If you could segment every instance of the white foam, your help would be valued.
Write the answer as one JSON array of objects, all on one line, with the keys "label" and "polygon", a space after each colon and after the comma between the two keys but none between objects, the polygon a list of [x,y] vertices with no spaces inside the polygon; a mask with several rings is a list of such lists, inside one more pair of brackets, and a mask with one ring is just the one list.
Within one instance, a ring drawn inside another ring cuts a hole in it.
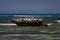
[{"label": "white foam", "polygon": [[48,23],[47,25],[52,25],[52,23]]},{"label": "white foam", "polygon": [[0,23],[0,25],[15,25],[17,24],[9,23]]},{"label": "white foam", "polygon": [[56,22],[60,22],[60,20],[55,20]]}]

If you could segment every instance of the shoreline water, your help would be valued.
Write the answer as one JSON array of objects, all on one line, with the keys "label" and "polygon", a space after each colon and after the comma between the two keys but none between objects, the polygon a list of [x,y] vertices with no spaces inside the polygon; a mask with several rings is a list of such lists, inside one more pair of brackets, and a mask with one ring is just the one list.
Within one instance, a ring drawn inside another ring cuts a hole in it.
[{"label": "shoreline water", "polygon": [[[39,30],[44,30],[48,32],[49,30],[54,30],[60,28],[59,26],[60,26],[60,23],[52,23],[53,24],[49,23],[49,25],[47,27],[44,27],[43,25],[42,26],[18,26],[15,24],[14,23],[0,23],[0,30],[6,30],[6,31],[11,30],[12,32],[13,30],[26,30],[27,31],[27,30],[31,30],[31,31],[39,31]],[[46,30],[47,28],[48,30]],[[1,29],[1,28],[3,28]],[[51,25],[50,25],[51,24]]]},{"label": "shoreline water", "polygon": [[[56,14],[49,14],[49,15],[48,14],[41,14],[41,15],[37,15],[35,14],[35,16],[34,16],[34,14],[31,15],[28,15],[28,14],[27,15],[23,15],[23,14],[21,15],[19,14],[18,15],[15,14],[15,15],[13,14],[13,15],[8,15],[8,14],[5,14],[5,15],[2,14],[0,15],[0,20],[3,20],[3,21],[0,21],[0,23],[2,23],[2,24],[0,24],[0,40],[20,40],[21,39],[21,40],[59,40],[60,39],[60,23],[57,22],[55,22],[55,20],[60,20],[60,14],[58,14],[56,15]],[[31,26],[27,27],[26,26],[23,27],[23,26],[17,26],[16,24],[13,23],[12,25],[11,21],[7,21],[13,19],[13,18],[19,18],[19,17],[42,17],[44,19],[44,23],[48,24],[48,27],[45,28],[45,27],[40,28],[40,27],[31,27]],[[15,33],[15,34],[11,34],[11,33]],[[27,33],[27,34],[23,34],[23,33]],[[19,34],[19,31],[21,34]],[[30,33],[29,35],[28,33]],[[6,32],[4,33],[4,32]],[[7,33],[5,34],[5,33]],[[34,34],[34,33],[36,33]],[[43,34],[43,33],[45,33]],[[50,34],[50,33],[52,33]],[[54,33],[56,33],[54,34]],[[3,34],[1,35],[1,34]],[[33,34],[32,33],[33,33]],[[39,34],[38,34],[39,33]]]}]

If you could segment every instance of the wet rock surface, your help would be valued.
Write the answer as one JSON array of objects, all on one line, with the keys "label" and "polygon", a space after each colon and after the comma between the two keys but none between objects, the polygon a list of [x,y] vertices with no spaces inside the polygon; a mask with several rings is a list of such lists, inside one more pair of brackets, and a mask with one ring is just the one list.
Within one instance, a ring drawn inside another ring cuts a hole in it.
[{"label": "wet rock surface", "polygon": [[12,19],[11,21],[19,26],[37,26],[41,25],[41,24],[43,21],[44,20],[40,18],[30,17],[32,18],[28,18],[24,17],[26,18],[22,18]]}]

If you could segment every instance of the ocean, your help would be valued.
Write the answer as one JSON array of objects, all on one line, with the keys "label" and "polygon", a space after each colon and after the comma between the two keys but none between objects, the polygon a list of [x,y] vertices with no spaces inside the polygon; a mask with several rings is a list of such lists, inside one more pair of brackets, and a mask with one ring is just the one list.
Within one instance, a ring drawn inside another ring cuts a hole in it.
[{"label": "ocean", "polygon": [[24,26],[10,25],[0,25],[0,40],[60,40],[60,14],[0,14],[0,24],[3,23],[4,24],[8,24],[8,23],[12,24],[11,20],[16,18],[25,17],[39,17],[43,19],[44,19],[44,23],[50,24],[52,25],[48,25],[47,27],[41,27],[43,28],[37,27],[33,27],[29,26],[29,27]]},{"label": "ocean", "polygon": [[[45,20],[43,21],[45,22],[50,22],[50,23],[55,21],[56,20],[60,20],[60,14],[0,14],[0,23],[3,22],[11,22],[8,20],[11,20],[15,18],[24,17],[39,17]],[[2,21],[1,22],[1,20],[2,20]]]}]

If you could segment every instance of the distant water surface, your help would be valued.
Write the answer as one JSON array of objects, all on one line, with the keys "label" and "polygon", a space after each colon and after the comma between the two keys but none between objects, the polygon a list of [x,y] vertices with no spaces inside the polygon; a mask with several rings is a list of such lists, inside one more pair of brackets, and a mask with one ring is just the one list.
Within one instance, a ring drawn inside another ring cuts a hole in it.
[{"label": "distant water surface", "polygon": [[[36,14],[31,15],[33,14],[27,15],[28,14],[23,15],[19,14],[21,15],[16,14],[12,15],[13,14],[8,15],[10,14],[5,15],[7,14],[4,15],[0,14],[0,23],[7,22],[9,23],[11,21],[8,21],[15,18],[24,17],[39,17],[44,19],[44,22],[50,22],[50,23],[55,21],[53,20],[60,20],[60,14],[44,14],[46,15],[42,14],[38,14],[34,15]],[[2,21],[1,22],[1,20],[2,20]],[[7,20],[7,21],[6,22],[6,20]]]}]

